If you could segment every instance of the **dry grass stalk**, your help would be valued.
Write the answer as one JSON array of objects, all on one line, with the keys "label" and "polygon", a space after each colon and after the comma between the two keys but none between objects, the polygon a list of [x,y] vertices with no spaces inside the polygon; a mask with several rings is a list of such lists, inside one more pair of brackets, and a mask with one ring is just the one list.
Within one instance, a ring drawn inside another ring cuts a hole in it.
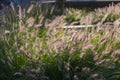
[{"label": "dry grass stalk", "polygon": [[30,13],[35,6],[34,4],[31,4],[27,10],[27,13]]},{"label": "dry grass stalk", "polygon": [[36,20],[32,17],[31,17],[26,21],[28,25],[27,27],[32,27],[34,25],[35,21]]}]

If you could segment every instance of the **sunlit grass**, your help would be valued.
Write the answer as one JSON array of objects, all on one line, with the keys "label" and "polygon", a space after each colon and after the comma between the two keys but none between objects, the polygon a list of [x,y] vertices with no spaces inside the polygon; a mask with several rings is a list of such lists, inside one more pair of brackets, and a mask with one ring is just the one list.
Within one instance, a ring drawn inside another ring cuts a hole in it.
[{"label": "sunlit grass", "polygon": [[[2,20],[3,24],[0,28],[1,33],[0,40],[0,79],[3,80],[15,80],[19,79],[24,80],[96,80],[100,79],[105,80],[115,80],[120,78],[119,70],[120,68],[119,55],[120,57],[120,48],[119,44],[120,42],[120,38],[119,34],[120,32],[119,27],[114,27],[114,25],[111,26],[113,27],[108,27],[108,26],[104,24],[105,22],[117,20],[120,16],[116,14],[108,16],[106,20],[102,25],[103,26],[100,26],[96,24],[96,27],[91,28],[77,29],[65,29],[59,28],[56,26],[47,26],[47,21],[51,20],[53,16],[46,16],[48,15],[51,8],[47,6],[35,5],[30,11],[24,10],[20,6],[16,12],[11,10],[11,14],[6,14],[4,15]],[[87,9],[80,10],[68,9],[66,13],[63,18],[65,20],[74,22],[75,21],[79,21],[83,18],[89,15],[90,11],[87,11]],[[103,14],[98,15],[94,14],[91,14],[94,15],[97,19],[99,16],[100,20],[98,23],[101,22],[102,18],[104,18]],[[58,18],[60,16],[54,15]],[[60,22],[58,26],[62,24]],[[52,23],[52,21],[49,22]]]}]

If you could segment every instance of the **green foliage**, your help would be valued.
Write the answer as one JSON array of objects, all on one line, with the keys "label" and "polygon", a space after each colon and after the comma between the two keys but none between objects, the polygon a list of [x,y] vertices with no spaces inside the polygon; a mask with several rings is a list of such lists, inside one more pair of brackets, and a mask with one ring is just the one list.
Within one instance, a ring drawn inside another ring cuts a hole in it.
[{"label": "green foliage", "polygon": [[120,13],[116,14],[109,14],[106,20],[107,21],[114,21],[120,18]]},{"label": "green foliage", "polygon": [[1,46],[0,49],[0,71],[1,75],[0,73],[0,79],[2,80],[6,79],[7,80],[14,80],[14,76],[15,72],[17,72],[20,68],[24,67],[28,64],[28,60],[27,56],[23,53],[16,53],[16,51],[17,51],[15,47],[10,46],[4,41],[0,41],[1,44],[0,45]]},{"label": "green foliage", "polygon": [[[95,44],[93,45],[99,44],[99,42],[103,37],[103,35],[100,35],[96,36],[93,40],[92,38],[91,43]],[[97,35],[97,34],[96,33],[96,35]]]},{"label": "green foliage", "polygon": [[117,49],[115,50],[120,49],[120,44],[119,46],[120,42],[115,42],[113,43],[112,44],[112,49]]},{"label": "green foliage", "polygon": [[43,28],[39,28],[37,36],[40,38],[45,38],[47,33],[47,30],[44,26]]},{"label": "green foliage", "polygon": [[[67,30],[61,29],[60,31],[59,29],[57,33],[52,33],[52,30],[47,29],[47,28],[42,26],[42,27],[35,28],[34,25],[30,27],[27,26],[27,20],[32,17],[35,19],[35,25],[40,23],[41,18],[38,18],[42,15],[40,14],[44,14],[44,16],[48,18],[54,18],[52,17],[58,15],[58,13],[55,13],[55,15],[51,15],[53,14],[46,16],[44,13],[41,12],[45,10],[45,8],[39,9],[41,7],[35,6],[31,12],[26,15],[22,18],[22,29],[20,29],[19,20],[17,15],[7,15],[7,20],[8,22],[6,24],[4,23],[5,28],[4,28],[0,37],[0,80],[17,80],[14,78],[16,78],[15,74],[19,71],[22,75],[21,80],[80,80],[107,80],[118,80],[120,77],[120,71],[119,73],[120,67],[119,56],[115,56],[120,54],[117,53],[113,54],[112,52],[120,49],[120,44],[119,40],[117,40],[113,37],[116,37],[111,34],[116,32],[108,31],[108,32],[111,37],[104,35],[105,31],[106,30],[96,33],[97,29],[94,30],[96,31],[92,31],[92,29],[86,29],[88,30],[83,29],[79,30]],[[66,20],[71,22],[72,21],[77,21],[81,19],[81,17],[85,16],[89,13],[89,9],[84,9],[74,13],[68,12],[66,15]],[[115,20],[119,18],[119,14],[115,15],[109,15],[107,19],[111,21]],[[102,19],[103,15],[98,15],[99,18]],[[106,41],[102,43],[101,42],[105,37]],[[8,33],[3,33],[7,30],[11,31]],[[93,76],[97,73],[97,77]],[[112,41],[110,41],[112,37],[113,38]],[[75,16],[78,15],[77,17]],[[6,21],[1,21],[4,22]]]},{"label": "green foliage", "polygon": [[73,14],[69,13],[66,15],[66,21],[74,21],[75,20],[75,16]]}]

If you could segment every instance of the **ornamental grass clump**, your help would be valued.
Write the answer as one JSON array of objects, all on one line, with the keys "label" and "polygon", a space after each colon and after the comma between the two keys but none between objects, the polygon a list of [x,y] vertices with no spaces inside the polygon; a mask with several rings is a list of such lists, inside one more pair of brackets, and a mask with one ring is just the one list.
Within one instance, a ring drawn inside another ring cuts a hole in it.
[{"label": "ornamental grass clump", "polygon": [[[18,9],[11,9],[7,11],[10,13],[3,14],[1,21],[2,21],[2,25],[0,27],[0,35],[1,33],[0,40],[0,79],[3,80],[19,80],[17,79],[26,80],[101,80],[116,80],[120,78],[119,70],[120,68],[119,58],[120,52],[120,36],[119,17],[116,18],[111,21],[113,17],[110,17],[111,20],[108,20],[110,16],[104,17],[105,15],[101,14],[102,10],[105,13],[104,8],[98,9],[99,10],[99,14],[103,15],[101,16],[95,14],[96,10],[92,11],[94,10],[88,12],[83,15],[82,10],[78,11],[80,10],[74,9],[79,12],[71,15],[75,17],[78,15],[80,18],[76,20],[75,21],[79,21],[81,25],[82,24],[87,24],[89,23],[84,23],[83,18],[84,18],[85,22],[87,22],[89,18],[91,21],[90,25],[95,19],[96,18],[100,18],[94,25],[93,27],[88,27],[76,29],[75,28],[71,29],[64,28],[62,27],[66,25],[66,18],[71,20],[70,16],[65,14],[61,15],[55,15],[52,13],[58,12],[56,9],[51,9],[51,5],[31,4],[30,7],[22,8],[19,5]],[[115,4],[114,9],[119,8]],[[69,11],[68,14],[71,10],[72,9],[68,9],[64,11]],[[111,8],[107,6],[105,10]],[[87,16],[91,15],[94,17],[89,17]],[[119,14],[119,11],[118,13],[116,12],[115,14]],[[47,17],[49,16],[47,15],[53,15],[51,16]],[[85,11],[87,10],[83,10],[83,12]],[[110,11],[106,11],[106,13],[108,12]],[[110,15],[113,14],[112,12]],[[72,22],[74,22],[74,21],[73,19]],[[111,23],[112,21],[112,24],[108,24]],[[55,10],[53,11],[50,10]]]}]

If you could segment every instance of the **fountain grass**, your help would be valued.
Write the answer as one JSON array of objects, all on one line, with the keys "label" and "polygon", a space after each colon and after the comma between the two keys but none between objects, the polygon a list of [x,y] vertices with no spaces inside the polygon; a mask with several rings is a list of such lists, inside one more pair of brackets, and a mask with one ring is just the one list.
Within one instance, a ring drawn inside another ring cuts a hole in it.
[{"label": "fountain grass", "polygon": [[[47,20],[52,19],[48,17],[45,16],[50,13],[48,11],[52,10],[48,6],[44,6],[44,11],[41,5],[35,5],[32,9],[28,8],[27,9],[31,10],[27,14],[27,10],[20,7],[16,11],[10,10],[10,14],[4,14],[2,21],[3,22],[0,28],[1,28],[0,45],[0,79],[3,80],[19,80],[17,79],[26,80],[99,80],[97,79],[106,80],[116,80],[120,78],[119,69],[120,71],[120,63],[119,58],[120,54],[120,48],[119,44],[120,42],[120,38],[119,34],[120,32],[120,28],[118,27],[114,27],[115,25],[111,27],[108,26],[103,23],[102,26],[96,25],[98,26],[88,29],[90,28],[78,29],[66,29],[58,28],[56,25],[55,27],[51,26],[46,26],[47,24],[46,25]],[[77,15],[85,13],[82,17],[81,15],[79,20],[83,17],[88,16],[90,12],[76,10],[79,14],[72,14],[71,12],[72,16]],[[116,15],[112,16],[112,14],[110,18],[109,15],[105,22],[111,21],[113,17],[113,20],[117,20],[117,19],[119,15]],[[71,17],[71,15],[67,14],[65,18],[68,22],[70,20],[69,19],[74,21],[73,17]],[[67,11],[71,11],[71,9],[69,10]],[[60,23],[58,26],[61,25]],[[57,14],[56,17],[58,17]]]}]

